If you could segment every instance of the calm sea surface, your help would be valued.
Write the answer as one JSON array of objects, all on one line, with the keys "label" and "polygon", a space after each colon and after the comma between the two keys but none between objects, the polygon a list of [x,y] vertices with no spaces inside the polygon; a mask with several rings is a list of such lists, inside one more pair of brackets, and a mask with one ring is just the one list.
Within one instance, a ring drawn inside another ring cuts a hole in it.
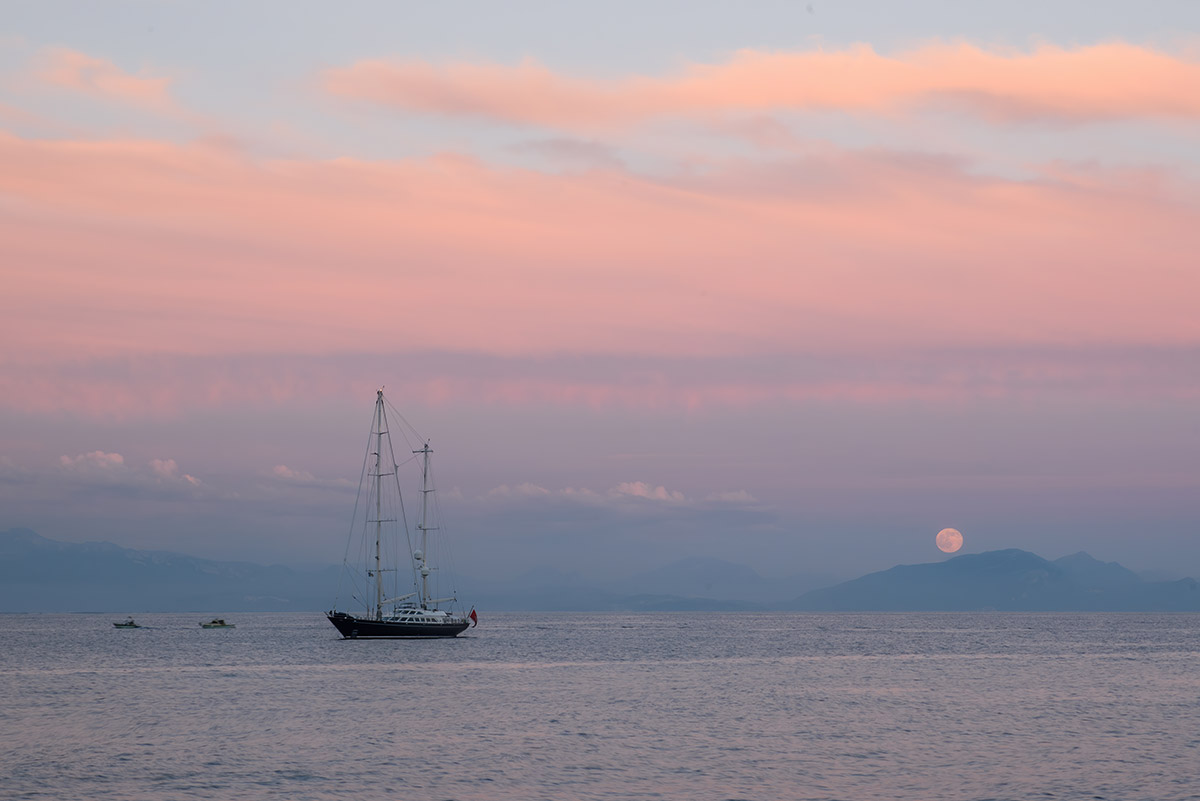
[{"label": "calm sea surface", "polygon": [[120,616],[66,615],[0,616],[0,799],[454,799],[465,800],[604,799],[1200,799],[1200,616],[1076,614],[709,614],[490,614],[460,639],[437,641],[343,641],[320,615],[229,614],[236,630],[201,630],[202,615],[139,615],[148,628],[122,632],[110,624]]}]

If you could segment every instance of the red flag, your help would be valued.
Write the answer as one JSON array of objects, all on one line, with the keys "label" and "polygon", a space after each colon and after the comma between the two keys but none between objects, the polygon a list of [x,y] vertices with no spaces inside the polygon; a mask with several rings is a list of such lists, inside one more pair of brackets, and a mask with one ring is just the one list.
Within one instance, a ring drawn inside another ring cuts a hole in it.
[{"label": "red flag", "polygon": [[473,607],[468,617],[472,620],[472,627],[476,626],[478,622],[478,618],[476,612]]}]

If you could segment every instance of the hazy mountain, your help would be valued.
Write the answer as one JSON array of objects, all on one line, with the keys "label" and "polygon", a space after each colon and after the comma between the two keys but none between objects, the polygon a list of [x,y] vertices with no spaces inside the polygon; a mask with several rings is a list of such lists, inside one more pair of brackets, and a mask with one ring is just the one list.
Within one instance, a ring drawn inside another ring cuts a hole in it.
[{"label": "hazy mountain", "polygon": [[[1147,581],[1117,563],[1101,562],[1082,552],[1051,562],[1030,552],[1015,549],[960,556],[936,563],[899,566],[822,589],[808,589],[823,579],[803,575],[787,580],[765,580],[749,567],[712,559],[689,558],[609,584],[588,583],[577,574],[541,569],[516,577],[459,580],[468,601],[484,611],[726,611],[777,609],[824,611],[962,611],[988,609],[1022,611],[1094,610],[1099,611],[1200,611],[1200,588],[1194,580]],[[329,607],[339,584],[338,566],[306,571],[277,566],[207,560],[167,552],[127,549],[108,543],[71,544],[49,540],[26,528],[0,532],[0,612],[285,611],[320,611]]]},{"label": "hazy mountain", "polygon": [[1053,562],[1023,550],[1011,549],[956,557],[942,562],[899,566],[826,588],[810,591],[785,606],[789,609],[819,611],[963,611],[992,609],[1010,611],[1200,611],[1200,588],[1192,578],[1173,582],[1147,582],[1119,564],[1101,562],[1082,552]]},{"label": "hazy mountain", "polygon": [[126,549],[109,543],[65,543],[47,539],[26,528],[0,532],[0,612],[48,611],[109,612],[218,610],[223,611],[286,611],[327,609],[337,584],[337,568],[303,572],[284,567],[206,560],[167,552]]},{"label": "hazy mountain", "polygon": [[[330,607],[339,583],[340,566],[300,572],[286,567],[200,559],[175,553],[128,549],[109,543],[66,543],[47,539],[26,528],[0,532],[0,612],[110,612],[129,613],[145,611],[320,611]],[[460,579],[460,588],[469,589],[469,601],[482,609],[514,611],[618,611],[737,610],[761,608],[755,604],[738,600],[674,595],[666,591],[648,592],[625,591],[586,583],[578,575],[550,570],[540,570],[502,580]],[[742,576],[750,569],[732,565]]]}]

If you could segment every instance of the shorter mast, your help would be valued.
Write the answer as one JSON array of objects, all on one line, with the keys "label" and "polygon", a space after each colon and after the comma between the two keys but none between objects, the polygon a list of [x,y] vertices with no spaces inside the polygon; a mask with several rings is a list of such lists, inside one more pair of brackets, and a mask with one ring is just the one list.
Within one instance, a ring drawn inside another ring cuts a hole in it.
[{"label": "shorter mast", "polygon": [[434,491],[430,486],[429,474],[430,470],[430,459],[432,451],[427,441],[422,449],[413,451],[413,454],[423,454],[423,477],[421,493],[421,511],[420,520],[417,527],[420,532],[420,550],[416,556],[419,563],[418,569],[421,577],[420,595],[419,599],[421,608],[426,608],[430,598],[428,587],[428,580],[431,570],[428,566],[428,532],[437,528],[428,526],[428,496]]}]

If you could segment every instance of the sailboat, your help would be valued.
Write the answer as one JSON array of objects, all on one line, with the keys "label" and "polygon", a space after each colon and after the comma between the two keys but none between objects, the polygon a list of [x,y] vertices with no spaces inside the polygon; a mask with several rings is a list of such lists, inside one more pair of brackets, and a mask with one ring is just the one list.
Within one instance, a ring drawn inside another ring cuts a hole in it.
[{"label": "sailboat", "polygon": [[[430,555],[440,528],[431,521],[430,507],[434,500],[429,440],[418,438],[422,446],[412,450],[413,458],[421,467],[420,502],[416,548],[407,526],[400,484],[400,468],[395,459],[383,389],[378,390],[371,430],[351,528],[351,544],[347,548],[342,577],[350,581],[352,598],[364,607],[358,614],[337,609],[338,601],[326,617],[346,639],[375,638],[431,638],[454,637],[479,621],[474,609],[464,616],[453,589],[443,597],[433,597],[445,584]],[[401,592],[401,573],[410,576],[406,592]],[[352,566],[351,546],[357,540],[360,548]],[[393,407],[397,421],[407,424]],[[407,569],[401,568],[401,560],[407,563]]]}]

